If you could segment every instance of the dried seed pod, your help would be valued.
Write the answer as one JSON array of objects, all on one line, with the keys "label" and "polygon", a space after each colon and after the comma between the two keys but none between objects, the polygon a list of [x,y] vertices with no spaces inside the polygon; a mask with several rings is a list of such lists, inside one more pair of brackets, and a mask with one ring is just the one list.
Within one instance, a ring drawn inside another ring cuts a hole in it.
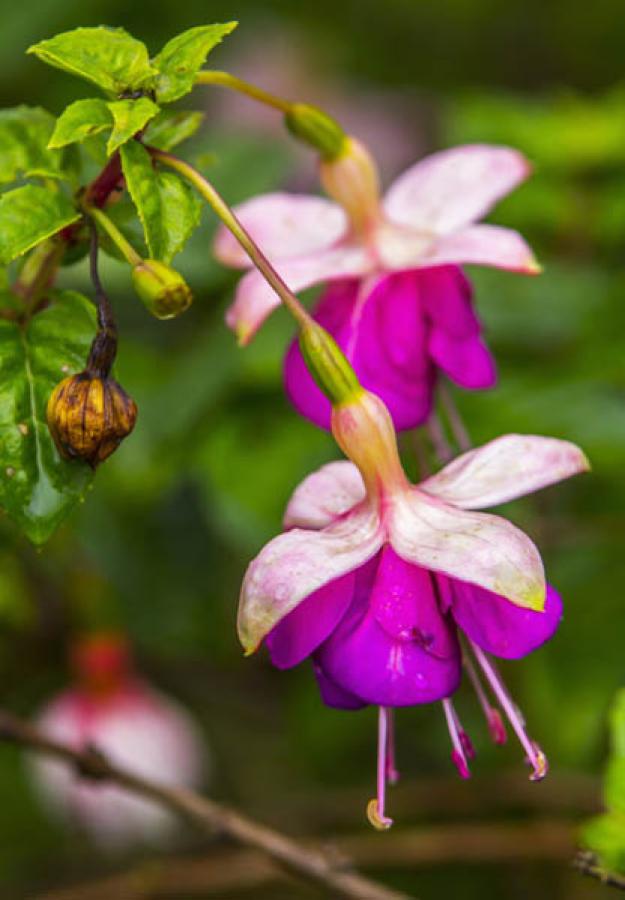
[{"label": "dried seed pod", "polygon": [[162,262],[151,259],[146,259],[132,269],[132,279],[135,290],[149,311],[158,318],[165,319],[176,317],[185,311],[191,304],[193,299],[191,291],[183,277],[174,269]]},{"label": "dried seed pod", "polygon": [[79,374],[67,377],[56,386],[49,399],[47,407],[47,419],[51,434],[61,455],[68,459],[80,458],[86,461],[94,468],[112,454],[122,441],[133,429],[137,415],[137,407],[133,400],[114,379],[108,376],[102,376],[87,369]]}]

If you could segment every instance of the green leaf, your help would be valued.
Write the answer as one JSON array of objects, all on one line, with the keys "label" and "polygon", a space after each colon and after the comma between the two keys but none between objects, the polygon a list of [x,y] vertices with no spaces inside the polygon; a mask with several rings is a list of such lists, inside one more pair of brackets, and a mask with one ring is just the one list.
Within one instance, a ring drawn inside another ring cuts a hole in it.
[{"label": "green leaf", "polygon": [[79,100],[69,105],[59,117],[48,145],[49,148],[59,148],[73,143],[80,142],[112,126],[112,118],[105,101],[99,98],[91,98]]},{"label": "green leaf", "polygon": [[85,491],[94,476],[90,467],[81,461],[70,462],[60,458],[46,424],[46,405],[52,389],[66,375],[82,370],[95,330],[95,312],[91,303],[79,294],[70,291],[57,294],[49,307],[32,318],[25,327],[13,321],[0,320],[0,466],[3,476],[0,482],[0,504],[33,542],[38,544],[46,541]]},{"label": "green leaf", "polygon": [[159,102],[172,102],[192,90],[196,74],[202,66],[209,52],[228,34],[238,25],[235,21],[228,23],[193,27],[169,41],[152,62],[159,73],[156,84],[156,94]]},{"label": "green leaf", "polygon": [[193,135],[199,129],[204,117],[203,112],[180,110],[162,110],[160,114],[150,123],[144,135],[145,144],[163,150],[170,150]]},{"label": "green leaf", "polygon": [[152,119],[159,113],[159,106],[147,97],[142,97],[136,100],[128,99],[109,102],[107,106],[114,120],[114,126],[107,145],[107,152],[110,157],[117,149],[137,133]]},{"label": "green leaf", "polygon": [[123,145],[120,150],[123,172],[127,188],[131,196],[142,224],[148,249],[151,257],[160,259],[165,241],[161,199],[156,175],[149,152],[137,141],[132,140]]},{"label": "green leaf", "polygon": [[167,171],[158,171],[157,180],[162,212],[163,236],[163,244],[160,259],[168,263],[181,250],[192,233],[199,224],[202,208],[202,202],[190,185],[175,173]]},{"label": "green leaf", "polygon": [[0,110],[0,183],[10,183],[18,178],[35,176],[51,178],[60,178],[63,174],[63,155],[57,151],[48,150],[48,142],[54,127],[54,117],[43,109],[24,106]]},{"label": "green leaf", "polygon": [[0,263],[7,263],[65,227],[78,220],[80,216],[72,204],[63,194],[38,186],[30,184],[7,192],[0,196]]},{"label": "green leaf", "polygon": [[192,188],[175,173],[154,170],[148,151],[138,141],[130,141],[121,147],[122,166],[127,187],[141,221],[150,257],[169,263],[175,254],[180,251],[199,222],[202,205]]},{"label": "green leaf", "polygon": [[63,33],[30,47],[27,52],[34,54],[48,64],[90,81],[109,93],[118,94],[124,91],[149,87],[156,72],[150,65],[147,49],[143,43],[133,38],[121,28],[86,27]]}]

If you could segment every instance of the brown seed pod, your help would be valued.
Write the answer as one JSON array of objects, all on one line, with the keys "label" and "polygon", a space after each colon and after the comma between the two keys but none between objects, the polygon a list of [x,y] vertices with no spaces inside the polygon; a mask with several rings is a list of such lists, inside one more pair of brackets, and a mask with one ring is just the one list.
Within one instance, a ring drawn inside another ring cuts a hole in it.
[{"label": "brown seed pod", "polygon": [[94,469],[114,452],[121,442],[133,429],[137,415],[137,405],[113,378],[97,375],[86,370],[78,374],[67,377],[54,388],[47,405],[47,420],[50,431],[60,454],[67,459],[82,459],[88,462]]}]

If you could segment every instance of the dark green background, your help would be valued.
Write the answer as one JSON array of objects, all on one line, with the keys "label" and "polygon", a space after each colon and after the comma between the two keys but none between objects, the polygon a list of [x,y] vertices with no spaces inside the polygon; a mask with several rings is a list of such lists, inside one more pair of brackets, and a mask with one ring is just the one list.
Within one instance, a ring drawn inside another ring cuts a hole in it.
[{"label": "dark green background", "polygon": [[[615,690],[625,681],[624,536],[625,382],[623,354],[625,326],[625,17],[619,0],[596,0],[592,5],[484,0],[305,2],[191,2],[131,4],[110,0],[43,0],[18,4],[4,1],[0,39],[0,98],[5,105],[42,104],[55,113],[89,89],[22,53],[30,43],[80,24],[124,25],[155,50],[171,35],[191,25],[239,18],[240,28],[210,60],[216,66],[243,70],[251,53],[258,71],[297,70],[300,99],[323,96],[338,115],[350,101],[358,107],[374,133],[385,98],[396,104],[407,146],[427,150],[462,141],[492,141],[518,145],[536,165],[532,181],[499,206],[491,220],[522,229],[546,267],[540,279],[482,270],[473,272],[480,314],[499,363],[501,384],[489,394],[457,396],[474,438],[480,441],[514,430],[564,436],[581,444],[593,463],[593,474],[512,505],[509,514],[540,542],[551,580],[565,598],[566,618],[555,640],[531,659],[505,666],[505,673],[552,764],[553,786],[534,785],[515,802],[493,780],[501,769],[526,778],[519,748],[512,741],[502,751],[489,747],[470,691],[461,692],[459,706],[478,747],[473,784],[453,783],[451,804],[443,801],[451,769],[442,712],[436,707],[405,711],[398,716],[399,763],[408,784],[395,789],[398,830],[465,819],[554,818],[544,795],[577,820],[588,812],[588,800],[570,791],[563,776],[599,774],[606,752],[605,714]],[[65,683],[64,646],[76,622],[106,619],[129,628],[143,672],[195,712],[212,751],[212,793],[292,832],[309,837],[364,831],[363,814],[374,777],[374,711],[344,714],[322,708],[308,667],[284,675],[272,670],[262,654],[244,662],[233,630],[239,581],[248,560],[277,529],[290,489],[311,469],[338,454],[330,440],[291,412],[281,392],[280,358],[292,326],[280,311],[247,351],[239,351],[221,319],[235,280],[210,260],[211,215],[205,214],[205,226],[179,260],[198,297],[192,311],[170,324],[152,321],[131,294],[126,270],[111,262],[103,272],[122,325],[118,377],[140,405],[140,418],[133,436],[102,470],[88,499],[41,553],[30,549],[7,522],[2,523],[0,555],[0,681],[3,704],[28,715]],[[17,752],[0,747],[0,877],[3,897],[21,897],[130,864],[100,858],[81,840],[48,823],[32,795]],[[230,202],[276,186],[315,188],[313,157],[294,152],[288,136],[258,128],[238,100],[229,119],[226,96],[205,90],[190,101],[209,110],[207,127],[192,149]],[[583,898],[603,896],[608,890],[573,873],[566,862],[452,864],[375,871],[380,877],[421,897]],[[409,787],[416,780],[439,786],[426,801]],[[88,285],[81,266],[63,275],[64,283]],[[252,890],[255,897],[277,898],[282,887]],[[283,896],[316,896],[312,890],[290,886]],[[285,73],[284,94],[294,92]],[[395,172],[403,151],[395,146]]]}]

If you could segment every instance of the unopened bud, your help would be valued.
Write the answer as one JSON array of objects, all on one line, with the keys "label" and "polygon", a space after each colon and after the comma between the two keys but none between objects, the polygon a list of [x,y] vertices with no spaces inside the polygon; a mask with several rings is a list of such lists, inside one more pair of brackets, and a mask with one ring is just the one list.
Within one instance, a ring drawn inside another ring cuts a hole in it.
[{"label": "unopened bud", "polygon": [[79,374],[67,377],[56,386],[49,399],[47,407],[47,420],[50,431],[60,454],[66,459],[82,459],[89,463],[94,469],[114,452],[121,442],[133,429],[137,415],[136,404],[114,379],[96,374],[87,369]]},{"label": "unopened bud", "polygon": [[346,136],[340,125],[322,110],[314,106],[301,103],[294,103],[285,115],[285,125],[294,136],[308,144],[318,151],[324,159],[331,160],[340,155],[345,144]]},{"label": "unopened bud", "polygon": [[175,317],[184,312],[191,304],[193,299],[191,291],[184,279],[176,270],[164,263],[153,259],[146,259],[132,269],[132,279],[135,290],[149,311],[159,319],[167,319]]},{"label": "unopened bud", "polygon": [[321,326],[312,321],[302,327],[299,336],[299,345],[307,367],[318,386],[334,405],[350,399],[362,389],[353,369],[342,351],[328,332]]}]

